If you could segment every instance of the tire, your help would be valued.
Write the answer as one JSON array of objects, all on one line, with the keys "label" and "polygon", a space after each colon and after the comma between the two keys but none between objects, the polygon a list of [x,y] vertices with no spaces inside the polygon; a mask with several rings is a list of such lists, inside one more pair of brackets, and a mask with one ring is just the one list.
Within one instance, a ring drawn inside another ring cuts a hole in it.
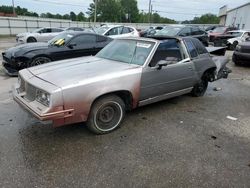
[{"label": "tire", "polygon": [[208,81],[207,79],[203,77],[199,82],[199,83],[196,84],[191,92],[191,95],[194,97],[200,97],[204,95],[207,89],[208,85]]},{"label": "tire", "polygon": [[91,109],[87,123],[87,126],[89,130],[95,134],[106,134],[111,132],[120,126],[121,123],[125,115],[125,104],[123,100],[119,97],[115,95],[108,95],[97,99],[94,103],[91,108]]},{"label": "tire", "polygon": [[28,67],[31,67],[39,65],[46,63],[51,62],[51,59],[50,58],[43,56],[39,56],[41,57],[37,57],[35,58],[30,62]]},{"label": "tire", "polygon": [[37,41],[34,37],[30,37],[27,39],[27,43],[30,43],[37,42]]}]

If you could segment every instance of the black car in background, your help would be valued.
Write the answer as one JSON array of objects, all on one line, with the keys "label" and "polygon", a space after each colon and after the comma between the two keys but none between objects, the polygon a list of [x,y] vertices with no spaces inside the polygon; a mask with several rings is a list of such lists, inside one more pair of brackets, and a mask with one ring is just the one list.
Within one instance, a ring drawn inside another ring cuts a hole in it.
[{"label": "black car in background", "polygon": [[8,74],[13,76],[17,75],[18,71],[25,68],[34,66],[46,63],[53,61],[84,56],[95,55],[112,40],[111,38],[93,33],[80,32],[76,32],[70,31],[72,32],[64,32],[60,34],[51,40],[47,43],[30,43],[17,46],[13,47],[2,53],[3,59],[3,66]]},{"label": "black car in background", "polygon": [[179,37],[193,37],[198,39],[206,46],[208,46],[208,34],[203,30],[198,27],[194,26],[185,26],[180,25],[176,26],[168,26],[159,31],[155,33],[155,36],[162,36]]}]

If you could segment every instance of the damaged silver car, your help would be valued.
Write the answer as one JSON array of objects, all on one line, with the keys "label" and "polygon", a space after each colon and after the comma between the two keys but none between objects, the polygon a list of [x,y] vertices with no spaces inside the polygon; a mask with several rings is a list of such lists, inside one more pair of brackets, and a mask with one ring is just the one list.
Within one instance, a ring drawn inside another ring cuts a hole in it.
[{"label": "damaged silver car", "polygon": [[59,126],[81,122],[87,122],[86,124],[91,131],[97,134],[103,134],[111,132],[121,124],[127,110],[131,110],[135,108],[173,97],[189,93],[196,97],[203,96],[208,86],[208,83],[221,78],[227,78],[229,71],[226,67],[228,60],[225,56],[215,57],[210,54],[198,39],[190,38],[178,38],[159,37],[155,38],[130,38],[118,39],[112,42],[102,50],[95,56],[85,57],[60,61],[55,62],[22,70],[19,73],[19,81],[13,88],[14,98],[20,105],[31,113],[40,120],[52,120],[55,127]]}]

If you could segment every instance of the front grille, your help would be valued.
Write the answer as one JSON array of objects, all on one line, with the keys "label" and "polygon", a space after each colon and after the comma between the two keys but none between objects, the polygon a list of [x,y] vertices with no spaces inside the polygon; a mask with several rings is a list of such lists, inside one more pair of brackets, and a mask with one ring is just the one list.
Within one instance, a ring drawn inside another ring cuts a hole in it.
[{"label": "front grille", "polygon": [[34,101],[36,97],[36,87],[35,87],[32,85],[28,83],[27,82],[25,86],[26,94],[24,97],[28,100],[31,101]]}]

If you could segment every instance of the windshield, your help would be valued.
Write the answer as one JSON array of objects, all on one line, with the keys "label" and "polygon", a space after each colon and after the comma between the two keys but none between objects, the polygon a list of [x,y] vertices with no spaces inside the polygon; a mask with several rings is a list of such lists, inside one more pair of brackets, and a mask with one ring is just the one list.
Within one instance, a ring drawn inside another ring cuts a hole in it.
[{"label": "windshield", "polygon": [[62,46],[66,44],[73,36],[72,34],[67,33],[64,33],[60,34],[55,37],[49,41],[47,42],[51,45],[58,46]]},{"label": "windshield", "polygon": [[130,40],[115,40],[108,45],[95,56],[106,59],[108,59],[125,63],[131,64],[142,65],[144,64],[152,49],[155,43],[151,42],[144,41]]},{"label": "windshield", "polygon": [[38,33],[43,29],[40,28],[38,29],[34,29],[36,30],[31,31],[31,33]]},{"label": "windshield", "polygon": [[226,27],[217,27],[213,30],[211,31],[214,33],[224,33],[226,29]]},{"label": "windshield", "polygon": [[95,28],[96,33],[102,35],[110,28],[108,27],[100,27],[96,29]]},{"label": "windshield", "polygon": [[160,35],[167,36],[175,36],[181,31],[182,27],[168,27],[166,28],[165,28],[155,33],[157,34],[154,35],[158,36]]},{"label": "windshield", "polygon": [[243,33],[241,32],[229,32],[226,34],[231,35],[235,37],[239,37],[242,36]]}]

